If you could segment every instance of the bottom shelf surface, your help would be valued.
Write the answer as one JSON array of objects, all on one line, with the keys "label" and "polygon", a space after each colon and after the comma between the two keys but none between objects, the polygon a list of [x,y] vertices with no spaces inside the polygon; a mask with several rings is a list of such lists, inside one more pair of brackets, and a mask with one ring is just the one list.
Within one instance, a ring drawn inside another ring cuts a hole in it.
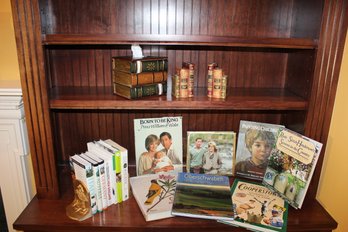
[{"label": "bottom shelf surface", "polygon": [[[66,206],[71,202],[72,198],[68,197],[63,197],[57,200],[45,200],[34,198],[14,223],[13,227],[17,230],[30,231],[128,231],[164,231],[168,232],[175,231],[201,231],[203,228],[208,231],[247,231],[244,229],[234,227],[217,222],[213,220],[209,220],[181,217],[176,217],[154,221],[146,222],[133,196],[130,199],[122,203],[108,207],[104,212],[98,213],[92,217],[81,222],[75,221],[67,217],[65,211]],[[331,231],[337,227],[337,223],[320,204],[317,200],[306,201],[302,209],[297,210],[292,208],[289,209],[288,226],[286,231]]]}]

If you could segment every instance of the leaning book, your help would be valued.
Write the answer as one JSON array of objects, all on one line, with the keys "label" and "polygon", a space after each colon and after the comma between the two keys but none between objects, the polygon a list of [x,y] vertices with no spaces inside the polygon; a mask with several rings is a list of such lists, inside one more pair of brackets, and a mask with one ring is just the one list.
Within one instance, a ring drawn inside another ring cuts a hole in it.
[{"label": "leaning book", "polygon": [[279,196],[260,183],[256,182],[246,181],[236,178],[231,188],[232,198],[235,215],[235,219],[232,221],[220,220],[220,222],[238,227],[246,228],[253,231],[278,232],[286,232],[288,212],[288,204]]},{"label": "leaning book", "polygon": [[277,139],[275,148],[270,155],[267,169],[263,179],[263,184],[265,185],[285,199],[289,204],[295,208],[301,208],[312,177],[317,163],[322,146],[321,143],[285,128],[280,130]]},{"label": "leaning book", "polygon": [[169,173],[163,174],[155,174],[139,176],[130,178],[130,184],[132,189],[133,195],[146,221],[150,221],[157,220],[165,218],[172,217],[171,211],[173,203],[173,197],[175,192],[176,182],[176,175]]},{"label": "leaning book", "polygon": [[283,126],[275,124],[271,124],[258,122],[248,121],[241,120],[239,129],[237,145],[237,149],[236,153],[234,171],[235,176],[236,176],[258,180],[262,181],[267,165],[269,156],[272,149],[275,145],[276,137],[278,130]]},{"label": "leaning book", "polygon": [[135,150],[136,158],[137,175],[173,172],[182,172],[183,166],[182,120],[182,116],[177,116],[176,117],[144,118],[134,119]]},{"label": "leaning book", "polygon": [[186,164],[187,172],[196,173],[200,173],[218,175],[232,175],[233,160],[235,152],[236,142],[236,133],[232,131],[187,131],[187,160]]},{"label": "leaning book", "polygon": [[234,215],[231,198],[229,179],[227,176],[221,176],[202,174],[186,173],[178,173],[177,183],[172,211],[172,215],[198,218],[219,220],[233,220]]}]

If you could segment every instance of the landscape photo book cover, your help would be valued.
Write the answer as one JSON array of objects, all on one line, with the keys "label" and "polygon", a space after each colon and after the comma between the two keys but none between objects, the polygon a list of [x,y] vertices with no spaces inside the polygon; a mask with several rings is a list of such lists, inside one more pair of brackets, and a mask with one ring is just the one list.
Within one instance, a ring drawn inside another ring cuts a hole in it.
[{"label": "landscape photo book cover", "polygon": [[230,189],[229,178],[226,176],[221,176],[204,174],[186,173],[178,173],[178,175],[172,211],[172,214],[178,216],[183,216],[197,218],[210,219],[219,220],[217,219],[233,220],[234,214],[232,204]]}]

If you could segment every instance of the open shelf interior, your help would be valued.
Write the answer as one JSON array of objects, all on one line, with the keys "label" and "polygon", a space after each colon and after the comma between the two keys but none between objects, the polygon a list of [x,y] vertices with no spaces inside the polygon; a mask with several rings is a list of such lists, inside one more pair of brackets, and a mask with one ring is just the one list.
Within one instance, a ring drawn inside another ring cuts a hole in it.
[{"label": "open shelf interior", "polygon": [[[69,156],[86,151],[86,142],[102,139],[112,139],[128,149],[131,176],[135,175],[134,119],[171,116],[183,116],[183,160],[186,161],[187,131],[233,131],[238,133],[240,121],[245,120],[279,124],[326,144],[339,72],[348,18],[348,0],[261,0],[227,0],[105,0],[101,1],[69,0],[36,0],[24,1],[12,0],[13,14],[26,113],[37,192],[37,196],[22,214],[15,224],[15,228],[27,231],[95,231],[100,230],[131,231],[153,231],[157,229],[168,231],[188,230],[195,231],[205,228],[211,231],[227,230],[231,227],[211,221],[182,218],[168,219],[146,224],[134,199],[112,207],[106,212],[90,220],[79,223],[69,220],[65,215],[65,205],[71,198],[71,184],[65,180],[69,175]],[[161,96],[144,97],[136,100],[129,100],[113,94],[112,56],[132,56],[131,48],[132,44],[141,44],[144,56],[155,56],[168,57],[168,94]],[[324,157],[324,153],[319,159],[304,205],[304,209],[290,211],[288,231],[330,231],[337,227],[337,223],[315,199]],[[177,99],[171,96],[170,79],[186,60],[195,64],[194,97],[186,99]],[[207,83],[207,65],[216,62],[227,76],[227,99],[215,99],[206,97]],[[243,230],[233,227],[233,231]]]}]

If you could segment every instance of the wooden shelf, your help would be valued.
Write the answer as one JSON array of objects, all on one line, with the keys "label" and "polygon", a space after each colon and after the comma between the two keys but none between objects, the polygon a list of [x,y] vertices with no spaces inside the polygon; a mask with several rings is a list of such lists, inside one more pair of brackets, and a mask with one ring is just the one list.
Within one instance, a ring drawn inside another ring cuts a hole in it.
[{"label": "wooden shelf", "polygon": [[251,37],[247,38],[243,37],[216,36],[196,35],[178,35],[156,34],[78,34],[47,34],[43,36],[43,45],[70,45],[113,44],[117,45],[120,44],[135,44],[133,43],[144,45],[144,44],[151,45],[173,45],[178,46],[182,45],[195,46],[212,46],[235,47],[263,47],[278,48],[301,49],[315,49],[317,46],[317,40],[302,38],[261,38]]},{"label": "wooden shelf", "polygon": [[194,98],[188,98],[178,99],[170,95],[145,97],[134,100],[129,100],[119,96],[112,94],[112,86],[107,87],[65,87],[55,88],[51,90],[50,105],[51,109],[170,109],[190,110],[194,109],[199,110],[306,110],[308,105],[307,101],[300,97],[293,94],[289,91],[283,89],[261,88],[233,88],[229,89],[229,96],[225,99],[207,98],[205,88],[196,88]]},{"label": "wooden shelf", "polygon": [[[60,199],[56,200],[47,200],[39,199],[35,197],[24,211],[19,217],[14,224],[14,228],[18,230],[29,231],[102,231],[125,231],[129,232],[142,231],[164,231],[168,232],[187,231],[200,231],[204,229],[211,232],[220,231],[247,231],[244,229],[230,226],[211,220],[207,220],[184,217],[176,217],[160,220],[150,222],[146,222],[133,196],[128,200],[117,205],[113,205],[107,208],[103,213],[99,213],[84,221],[79,222],[69,219],[66,215],[65,208],[73,199],[72,190],[64,193]],[[316,200],[312,201],[305,201],[301,210],[296,210],[290,207],[289,211],[287,231],[331,231],[337,227],[337,223]]]}]

